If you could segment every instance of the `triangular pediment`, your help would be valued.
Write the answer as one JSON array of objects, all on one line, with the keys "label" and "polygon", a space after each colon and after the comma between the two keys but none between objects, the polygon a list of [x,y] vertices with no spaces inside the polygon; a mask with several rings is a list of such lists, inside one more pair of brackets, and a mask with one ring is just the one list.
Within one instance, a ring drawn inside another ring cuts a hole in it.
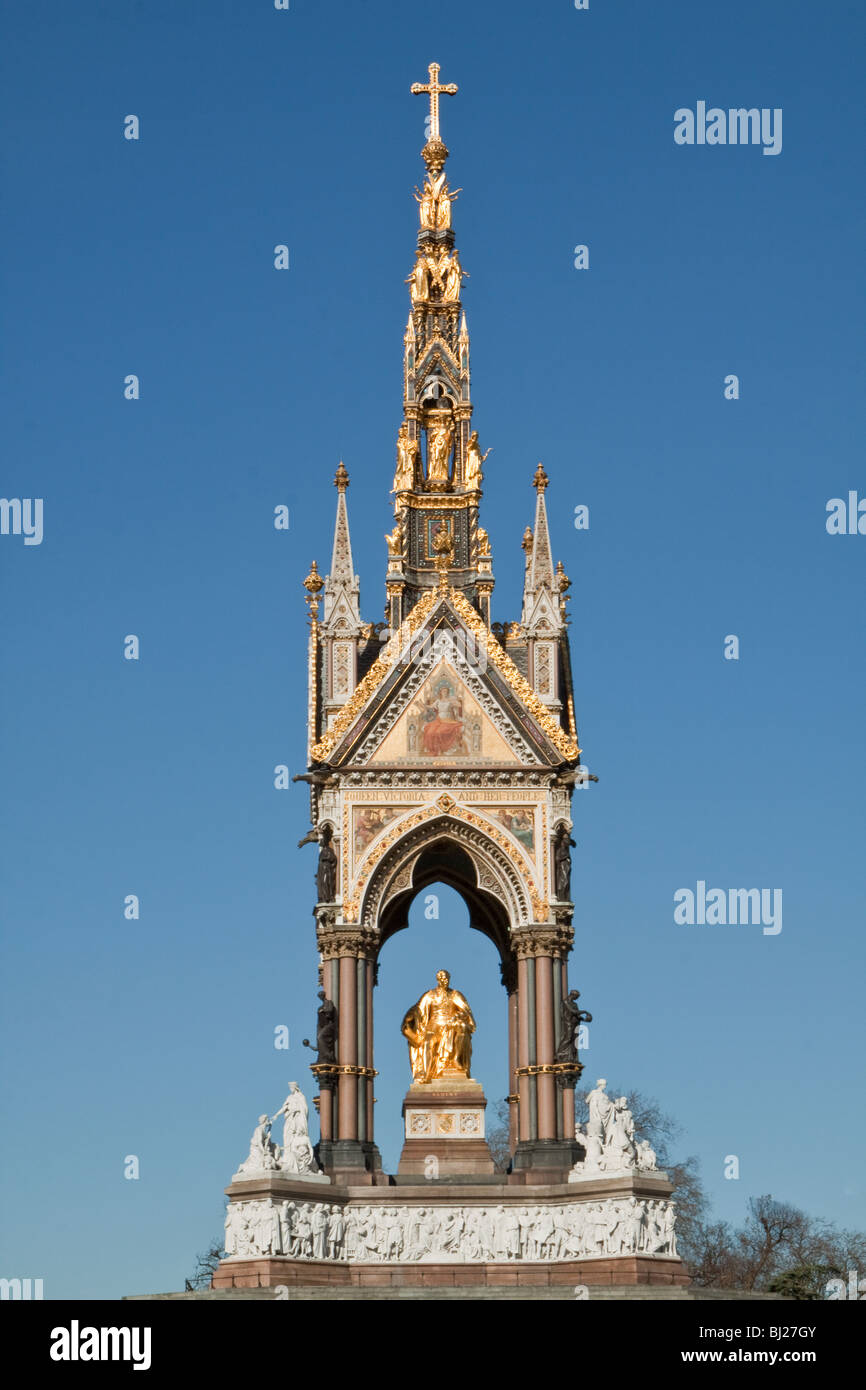
[{"label": "triangular pediment", "polygon": [[558,636],[562,628],[562,618],[550,591],[545,587],[536,592],[527,608],[524,620],[524,628],[534,636]]},{"label": "triangular pediment", "polygon": [[369,763],[396,766],[493,766],[525,761],[526,753],[511,746],[494,721],[494,714],[482,706],[477,689],[474,694],[449,660],[443,658],[437,662],[369,758]]},{"label": "triangular pediment", "polygon": [[430,592],[420,600],[313,750],[314,760],[336,765],[448,766],[552,766],[578,758],[579,747],[551,715],[461,592],[453,590]]}]

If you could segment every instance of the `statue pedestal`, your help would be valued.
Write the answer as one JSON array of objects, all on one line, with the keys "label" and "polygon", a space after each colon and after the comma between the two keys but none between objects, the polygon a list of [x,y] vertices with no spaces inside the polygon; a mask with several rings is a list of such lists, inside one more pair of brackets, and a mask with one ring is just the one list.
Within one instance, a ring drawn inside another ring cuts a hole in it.
[{"label": "statue pedestal", "polygon": [[495,1166],[486,1141],[484,1115],[487,1103],[480,1082],[460,1074],[426,1083],[414,1082],[407,1093],[402,1106],[405,1129],[404,1143],[396,1176],[397,1183],[428,1181],[494,1181],[496,1176]]},{"label": "statue pedestal", "polygon": [[294,1172],[278,1167],[274,1169],[258,1169],[245,1172],[241,1169],[232,1176],[232,1184],[247,1182],[256,1182],[263,1179],[275,1178],[286,1179],[292,1182],[329,1185],[332,1179],[322,1171],[310,1171],[302,1173]]}]

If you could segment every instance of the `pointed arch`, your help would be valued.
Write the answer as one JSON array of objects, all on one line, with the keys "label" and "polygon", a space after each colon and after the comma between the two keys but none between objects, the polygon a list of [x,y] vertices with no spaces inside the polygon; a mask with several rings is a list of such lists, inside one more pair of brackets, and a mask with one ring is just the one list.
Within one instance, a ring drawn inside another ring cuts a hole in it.
[{"label": "pointed arch", "polygon": [[407,927],[409,906],[420,889],[438,880],[455,889],[464,899],[470,911],[470,926],[488,936],[496,945],[504,964],[512,959],[510,939],[512,926],[532,922],[532,906],[520,867],[483,830],[445,813],[411,829],[391,846],[372,872],[362,898],[360,919],[364,926],[376,931],[380,947],[392,934]]}]

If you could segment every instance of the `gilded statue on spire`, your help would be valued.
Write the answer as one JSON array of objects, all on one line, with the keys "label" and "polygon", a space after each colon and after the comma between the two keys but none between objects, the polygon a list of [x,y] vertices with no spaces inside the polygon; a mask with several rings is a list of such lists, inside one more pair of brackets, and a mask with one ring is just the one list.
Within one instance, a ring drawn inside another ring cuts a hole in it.
[{"label": "gilded statue on spire", "polygon": [[437,268],[444,299],[449,302],[455,302],[459,300],[463,276],[466,274],[460,265],[458,254],[456,250],[451,256],[441,259]]},{"label": "gilded statue on spire", "polygon": [[451,205],[463,189],[449,190],[445,173],[441,172],[435,176],[428,175],[421,191],[415,188],[414,195],[419,204],[420,225],[423,230],[436,230],[449,229],[451,225]]},{"label": "gilded statue on spire", "polygon": [[410,286],[410,293],[413,303],[430,301],[431,282],[438,279],[437,262],[429,256],[419,252],[412,272],[406,281]]},{"label": "gilded statue on spire", "polygon": [[482,455],[480,448],[477,431],[472,431],[468,442],[466,454],[465,485],[468,489],[474,490],[479,488],[483,480],[482,465],[491,451],[490,447]]},{"label": "gilded statue on spire", "polygon": [[412,490],[416,487],[417,467],[420,451],[418,442],[409,437],[408,423],[404,421],[399,428],[397,440],[397,467],[392,491],[398,493]]},{"label": "gilded statue on spire", "polygon": [[438,491],[448,489],[450,482],[450,461],[454,443],[454,431],[449,419],[444,419],[430,424],[427,431],[427,486]]},{"label": "gilded statue on spire", "polygon": [[393,559],[401,557],[403,553],[403,542],[402,529],[399,521],[392,531],[385,536],[389,558]]},{"label": "gilded statue on spire", "polygon": [[412,272],[405,282],[410,285],[410,293],[413,303],[425,303],[440,295],[445,302],[454,303],[459,302],[462,280],[469,274],[462,269],[457,251],[451,254],[444,250],[438,257],[419,251]]}]

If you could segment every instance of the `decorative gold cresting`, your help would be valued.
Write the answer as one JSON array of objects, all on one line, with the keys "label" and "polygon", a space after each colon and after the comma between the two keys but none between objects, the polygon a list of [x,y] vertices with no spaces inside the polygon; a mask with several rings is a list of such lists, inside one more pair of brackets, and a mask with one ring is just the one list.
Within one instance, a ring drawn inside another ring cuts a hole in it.
[{"label": "decorative gold cresting", "polygon": [[438,596],[436,591],[431,589],[418,601],[383,651],[357,686],[351,696],[321,740],[313,745],[311,752],[313,759],[320,761],[327,757],[342,736],[352,725],[363,706],[389,672],[416,630],[424,621],[436,603]]},{"label": "decorative gold cresting", "polygon": [[567,761],[578,760],[581,750],[575,738],[570,738],[560,724],[555,720],[541,700],[492,633],[488,630],[476,611],[460,591],[451,588],[448,595],[451,603],[468,628],[473,632],[482,644],[487,660],[491,662],[530,711],[545,734]]},{"label": "decorative gold cresting", "polygon": [[576,761],[582,753],[575,737],[570,737],[549,711],[462,592],[448,587],[444,594],[438,588],[429,590],[415,605],[397,632],[359,684],[328,730],[311,750],[315,761],[324,761],[355,722],[362,709],[405,650],[406,644],[425,621],[442,598],[446,597],[465,624],[479,640],[480,649],[531,713],[542,730],[566,761]]}]

